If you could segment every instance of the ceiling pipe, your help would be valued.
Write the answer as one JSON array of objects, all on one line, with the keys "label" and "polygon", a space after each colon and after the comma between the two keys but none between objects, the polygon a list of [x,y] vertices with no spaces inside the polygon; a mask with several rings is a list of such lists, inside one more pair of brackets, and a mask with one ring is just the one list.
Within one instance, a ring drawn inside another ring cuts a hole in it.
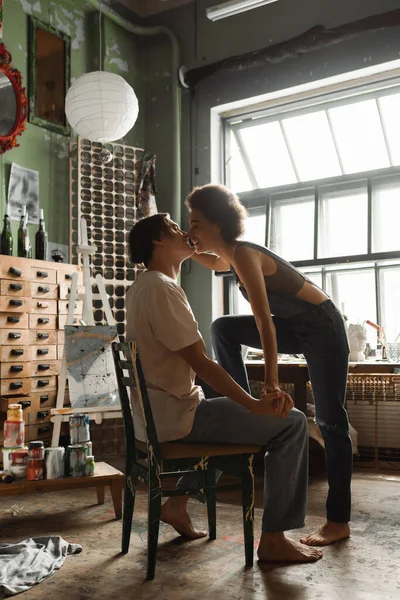
[{"label": "ceiling pipe", "polygon": [[178,80],[178,74],[180,67],[180,49],[178,39],[172,31],[164,26],[159,26],[145,27],[131,23],[120,16],[107,6],[97,0],[86,0],[86,2],[103,15],[119,26],[135,35],[142,36],[151,36],[164,35],[168,37],[171,43],[172,57],[172,83],[171,87],[172,109],[171,123],[173,132],[171,141],[172,179],[172,199],[173,203],[171,213],[171,217],[180,224],[181,222],[181,128],[180,118],[181,116],[180,95],[180,88]]}]

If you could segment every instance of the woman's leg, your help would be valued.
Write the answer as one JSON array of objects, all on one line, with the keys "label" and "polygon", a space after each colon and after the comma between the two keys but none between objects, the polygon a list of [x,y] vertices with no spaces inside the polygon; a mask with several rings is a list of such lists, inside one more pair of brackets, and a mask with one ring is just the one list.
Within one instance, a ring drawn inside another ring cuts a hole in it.
[{"label": "woman's leg", "polygon": [[[350,519],[351,509],[352,448],[347,412],[345,408],[346,389],[348,370],[348,344],[342,318],[332,303],[326,307],[325,314],[321,313],[318,337],[315,341],[315,350],[307,349],[304,353],[307,361],[314,398],[316,414],[316,421],[320,429],[325,445],[326,466],[329,489],[326,505],[327,515],[327,524],[317,532],[303,539],[307,544],[324,545],[349,536],[350,531],[347,525]],[[325,349],[320,335],[325,329],[326,338]]]},{"label": "woman's leg", "polygon": [[[255,320],[253,315],[228,315],[216,319],[211,325],[211,336],[213,347],[217,361],[221,367],[225,369],[239,385],[249,393],[250,391],[246,368],[243,359],[241,350],[243,345],[262,349],[260,337]],[[300,343],[291,333],[283,320],[273,317],[274,323],[276,329],[276,333],[279,353],[297,353],[301,352]]]}]

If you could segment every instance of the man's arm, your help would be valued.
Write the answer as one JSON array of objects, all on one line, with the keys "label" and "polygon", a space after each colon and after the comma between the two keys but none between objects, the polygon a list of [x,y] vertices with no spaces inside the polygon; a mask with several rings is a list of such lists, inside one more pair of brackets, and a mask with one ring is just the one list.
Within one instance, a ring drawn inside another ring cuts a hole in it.
[{"label": "man's arm", "polygon": [[225,370],[207,356],[205,346],[203,340],[199,341],[176,352],[190,365],[197,375],[215,390],[222,395],[231,399],[255,414],[273,415],[285,418],[293,405],[287,403],[283,392],[279,392],[268,394],[263,394],[259,400],[252,397],[239,386]]}]

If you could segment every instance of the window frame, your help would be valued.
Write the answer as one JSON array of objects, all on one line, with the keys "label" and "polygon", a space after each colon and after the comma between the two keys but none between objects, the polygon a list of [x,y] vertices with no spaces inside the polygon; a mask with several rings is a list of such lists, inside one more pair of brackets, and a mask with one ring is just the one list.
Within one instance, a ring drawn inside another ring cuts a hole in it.
[{"label": "window frame", "polygon": [[[254,210],[265,209],[266,226],[265,231],[265,246],[270,247],[272,204],[283,199],[292,200],[308,195],[314,196],[314,257],[310,259],[290,262],[297,268],[302,269],[321,267],[322,287],[325,288],[326,274],[326,268],[336,265],[347,264],[349,270],[362,270],[368,267],[361,264],[357,268],[356,263],[372,263],[375,274],[374,280],[376,303],[376,322],[380,323],[382,311],[380,293],[381,270],[390,266],[400,266],[400,251],[372,252],[373,232],[372,222],[373,216],[373,199],[374,181],[377,180],[381,184],[388,184],[393,178],[400,176],[400,167],[389,167],[389,168],[366,172],[345,175],[313,181],[268,188],[253,190],[237,194],[250,214]],[[367,253],[355,255],[343,255],[322,258],[318,258],[319,222],[319,206],[321,202],[321,188],[339,186],[344,189],[348,182],[350,190],[358,182],[366,182],[367,190]],[[232,307],[231,293],[233,280],[232,272],[215,272],[216,276],[223,277],[223,306],[224,314],[229,314]],[[393,261],[393,264],[380,264],[387,261]]]}]

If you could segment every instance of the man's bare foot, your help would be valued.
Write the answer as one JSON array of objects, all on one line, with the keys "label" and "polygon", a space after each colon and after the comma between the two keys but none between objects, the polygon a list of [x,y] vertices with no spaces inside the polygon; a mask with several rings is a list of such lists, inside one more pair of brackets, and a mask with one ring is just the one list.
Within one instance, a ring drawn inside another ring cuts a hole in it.
[{"label": "man's bare foot", "polygon": [[260,561],[277,562],[313,562],[319,560],[323,556],[322,552],[313,548],[306,547],[297,541],[286,537],[283,533],[272,533],[274,534],[263,533],[260,542],[257,553]]},{"label": "man's bare foot", "polygon": [[196,539],[204,537],[208,534],[204,531],[196,530],[193,526],[189,514],[187,513],[186,506],[176,505],[171,499],[164,503],[161,508],[161,520],[165,523],[169,524],[181,535],[191,539]]},{"label": "man's bare foot", "polygon": [[300,538],[300,542],[309,546],[325,546],[330,544],[350,537],[350,529],[348,523],[341,523],[326,521],[325,524],[314,532],[307,536]]}]

